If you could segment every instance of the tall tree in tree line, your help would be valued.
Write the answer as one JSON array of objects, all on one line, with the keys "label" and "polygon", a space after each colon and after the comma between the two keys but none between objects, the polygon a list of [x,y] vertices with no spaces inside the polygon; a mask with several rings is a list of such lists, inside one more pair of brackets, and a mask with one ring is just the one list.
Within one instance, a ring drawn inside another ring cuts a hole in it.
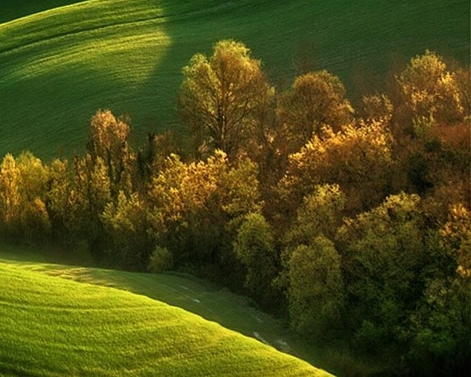
[{"label": "tall tree in tree line", "polygon": [[112,114],[110,110],[99,110],[92,119],[91,124],[91,141],[88,146],[90,152],[94,162],[101,157],[107,168],[112,190],[116,196],[119,189],[131,190],[129,166],[131,158],[128,142],[128,138],[130,133],[130,126],[121,118],[117,118]]},{"label": "tall tree in tree line", "polygon": [[261,61],[251,58],[249,49],[241,43],[230,40],[223,40],[214,45],[212,57],[207,57],[199,53],[192,57],[188,66],[183,68],[184,79],[180,89],[179,102],[180,111],[184,120],[190,127],[194,137],[195,147],[198,156],[217,149],[223,150],[231,159],[247,151],[247,143],[254,132],[260,119],[260,109],[264,108],[268,100],[269,86],[261,69]]}]

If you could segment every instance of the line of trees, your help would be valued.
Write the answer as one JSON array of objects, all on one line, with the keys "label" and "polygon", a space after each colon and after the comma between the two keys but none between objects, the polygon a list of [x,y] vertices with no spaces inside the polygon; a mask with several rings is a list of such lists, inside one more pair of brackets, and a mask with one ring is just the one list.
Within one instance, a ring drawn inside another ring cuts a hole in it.
[{"label": "line of trees", "polygon": [[388,92],[363,97],[362,106],[354,109],[339,78],[326,71],[309,72],[296,78],[290,88],[280,92],[269,83],[261,64],[242,43],[229,40],[217,42],[211,56],[196,54],[185,68],[178,100],[182,120],[190,127],[195,149],[182,156],[171,134],[153,135],[136,152],[129,144],[130,127],[124,118],[117,118],[108,110],[98,111],[92,119],[86,155],[44,163],[27,151],[17,157],[6,155],[0,166],[0,230],[4,238],[37,243],[58,243],[71,253],[86,250],[100,263],[137,271],[179,269],[206,277],[252,296],[262,306],[288,318],[293,329],[315,340],[342,339],[359,352],[391,357],[394,371],[414,375],[458,375],[469,367],[471,320],[471,218],[470,85],[469,70],[447,66],[442,58],[431,51],[415,57],[396,77]]}]

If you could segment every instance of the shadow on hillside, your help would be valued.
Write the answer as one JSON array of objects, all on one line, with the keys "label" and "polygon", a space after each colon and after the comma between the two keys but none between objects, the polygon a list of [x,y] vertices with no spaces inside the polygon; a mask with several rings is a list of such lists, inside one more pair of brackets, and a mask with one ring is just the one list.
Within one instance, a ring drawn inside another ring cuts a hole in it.
[{"label": "shadow on hillside", "polygon": [[[159,55],[158,60],[146,81],[142,82],[131,97],[136,100],[125,107],[125,113],[131,115],[135,144],[141,145],[149,133],[162,133],[168,130],[172,131],[182,146],[187,146],[190,140],[188,130],[180,122],[177,106],[177,99],[179,88],[183,78],[182,73],[183,67],[187,65],[194,54],[199,53],[209,54],[214,43],[223,38],[229,38],[230,31],[214,29],[213,10],[200,11],[197,7],[187,13],[169,15],[168,20],[162,24],[162,32],[166,34],[170,42],[164,54]],[[159,2],[163,8],[172,3],[172,0]],[[195,30],[195,36],[193,39],[188,31],[193,25]],[[155,109],[152,111],[138,111],[139,108],[144,109]],[[198,18],[197,14],[201,14],[202,19]],[[169,14],[164,8],[164,13]]]}]

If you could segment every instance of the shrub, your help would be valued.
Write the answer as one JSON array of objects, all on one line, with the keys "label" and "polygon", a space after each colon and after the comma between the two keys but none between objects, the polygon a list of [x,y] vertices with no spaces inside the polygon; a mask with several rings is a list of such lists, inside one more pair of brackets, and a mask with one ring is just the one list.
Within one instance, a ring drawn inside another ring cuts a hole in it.
[{"label": "shrub", "polygon": [[173,267],[173,256],[171,252],[167,248],[163,247],[157,246],[151,256],[150,261],[148,266],[148,270],[155,273],[160,273],[169,270]]}]

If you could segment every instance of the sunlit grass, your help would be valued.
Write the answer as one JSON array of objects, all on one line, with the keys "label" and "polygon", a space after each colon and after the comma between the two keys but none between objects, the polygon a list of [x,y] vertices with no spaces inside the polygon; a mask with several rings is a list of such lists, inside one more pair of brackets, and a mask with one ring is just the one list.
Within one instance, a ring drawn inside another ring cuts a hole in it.
[{"label": "sunlit grass", "polygon": [[0,278],[2,283],[0,290],[0,370],[0,375],[27,375],[48,376],[71,375],[108,376],[139,375],[192,376],[249,375],[278,376],[306,376],[327,375],[308,364],[265,345],[254,339],[250,339],[181,309],[144,296],[108,287],[73,281],[45,274],[25,265],[2,261],[0,265]]},{"label": "sunlit grass", "polygon": [[[24,269],[85,283],[115,288],[143,295],[183,309],[198,315],[208,320],[216,322],[227,328],[269,344],[281,351],[300,357],[314,365],[318,365],[321,361],[317,353],[288,330],[283,323],[255,307],[253,301],[243,297],[235,295],[223,288],[188,275],[138,273],[51,263],[47,263],[43,256],[35,250],[30,254],[24,249],[4,245],[0,245],[0,261],[18,264]],[[336,368],[335,364],[329,364],[329,368]],[[57,260],[56,256],[49,260]]]}]

